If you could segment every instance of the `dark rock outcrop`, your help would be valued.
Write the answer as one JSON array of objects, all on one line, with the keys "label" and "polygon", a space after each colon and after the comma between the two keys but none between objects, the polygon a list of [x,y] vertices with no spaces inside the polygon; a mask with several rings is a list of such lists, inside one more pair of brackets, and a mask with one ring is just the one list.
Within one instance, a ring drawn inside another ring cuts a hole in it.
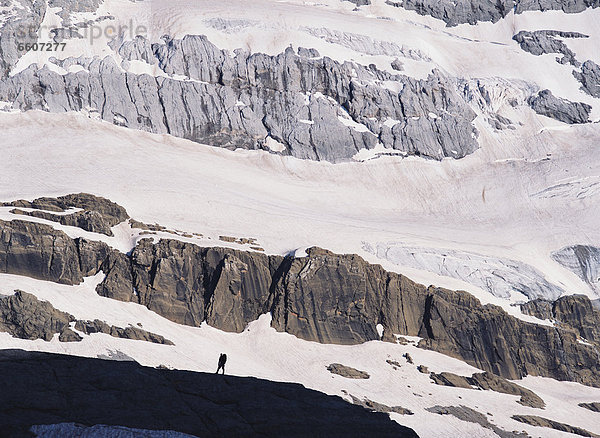
[{"label": "dark rock outcrop", "polygon": [[[69,238],[66,234],[47,225],[17,220],[8,222],[0,221],[0,272],[26,276],[71,285],[80,283],[83,279],[84,274],[92,274],[91,270],[82,272],[78,241]],[[103,256],[102,251],[98,251],[99,247],[105,248],[106,244],[95,244],[85,245],[83,253],[84,264],[87,255],[95,259]]]},{"label": "dark rock outcrop", "polygon": [[568,63],[576,67],[582,65],[575,59],[575,53],[569,49],[565,43],[558,38],[589,38],[589,36],[576,32],[568,32],[552,30],[539,30],[534,32],[522,31],[512,37],[517,42],[523,50],[537,56],[544,54],[555,53],[562,54],[563,58],[557,58],[557,62],[564,64]]},{"label": "dark rock outcrop", "polygon": [[575,124],[588,123],[591,106],[587,104],[579,102],[572,102],[565,99],[554,96],[550,90],[542,90],[537,95],[530,97],[528,102],[532,109],[538,114],[552,118],[568,124]]},{"label": "dark rock outcrop", "polygon": [[513,415],[511,418],[517,421],[534,426],[550,428],[560,431],[569,433],[585,437],[597,437],[599,436],[584,429],[574,426],[537,416],[529,415]]},{"label": "dark rock outcrop", "polygon": [[483,427],[492,430],[495,434],[501,438],[518,438],[520,437],[525,438],[529,436],[525,433],[513,432],[508,432],[489,422],[489,421],[485,415],[473,409],[463,405],[457,406],[443,406],[437,405],[426,409],[427,411],[443,415],[451,415],[463,421],[474,423],[478,424]]},{"label": "dark rock outcrop", "polygon": [[127,339],[138,340],[167,345],[174,345],[172,341],[166,339],[162,336],[131,326],[124,328],[110,325],[103,321],[97,319],[93,321],[86,321],[78,320],[75,325],[75,329],[86,334],[101,333],[108,334],[114,337]]},{"label": "dark rock outcrop", "polygon": [[356,255],[341,255],[317,248],[308,249],[306,258],[273,256],[224,248],[204,248],[176,240],[162,240],[155,244],[149,239],[142,239],[131,253],[126,255],[108,247],[104,243],[68,238],[65,234],[44,225],[14,221],[1,223],[0,271],[70,284],[79,283],[84,276],[96,274],[101,269],[107,276],[96,290],[101,296],[139,303],[175,322],[195,326],[204,322],[223,330],[240,332],[260,315],[271,312],[273,327],[307,340],[325,343],[355,344],[378,339],[377,325],[381,324],[385,332],[422,337],[419,345],[462,360],[472,365],[508,379],[518,379],[530,374],[600,386],[600,365],[598,349],[592,335],[589,344],[578,342],[577,332],[568,327],[551,327],[524,322],[509,315],[500,307],[482,304],[469,293],[419,285],[399,274],[385,271],[380,265],[371,265]]},{"label": "dark rock outcrop", "polygon": [[576,13],[581,12],[590,7],[595,8],[600,5],[600,0],[576,0],[572,1],[552,0],[502,0],[498,1],[488,0],[461,0],[457,1],[449,0],[387,0],[386,4],[396,7],[402,7],[408,10],[412,10],[421,15],[428,15],[443,21],[449,26],[454,26],[464,23],[475,24],[481,21],[490,21],[494,23],[507,16],[509,12],[513,11],[518,14],[528,11],[534,11],[561,10],[567,13]]},{"label": "dark rock outcrop", "polygon": [[69,324],[75,320],[73,316],[55,309],[50,303],[38,300],[35,296],[25,292],[16,290],[14,295],[6,296],[0,296],[0,332],[7,332],[13,336],[18,338],[31,340],[42,339],[49,342],[56,334],[60,334],[60,340],[65,342],[81,340],[76,334],[69,329]]},{"label": "dark rock outcrop", "polygon": [[474,389],[474,387],[483,390],[490,390],[501,393],[521,396],[519,403],[525,406],[542,409],[545,407],[545,402],[532,391],[498,376],[488,372],[482,373],[476,373],[469,377],[462,376],[447,372],[440,373],[431,373],[430,377],[437,385],[449,386],[468,389]]},{"label": "dark rock outcrop", "polygon": [[578,406],[585,408],[594,412],[599,412],[600,414],[600,402],[592,402],[588,403],[579,403]]},{"label": "dark rock outcrop", "polygon": [[185,371],[150,368],[128,361],[112,361],[15,350],[1,350],[0,355],[0,374],[2,378],[0,397],[0,429],[3,435],[17,438],[30,436],[29,427],[38,424],[54,424],[71,422],[88,426],[97,424],[114,425],[153,430],[171,430],[204,437],[274,437],[284,435],[292,437],[318,436],[339,437],[417,437],[414,431],[391,420],[387,414],[372,412],[333,396],[307,389],[298,384],[276,382],[254,378],[226,376]]},{"label": "dark rock outcrop", "polygon": [[352,400],[353,404],[358,405],[375,412],[390,413],[397,413],[403,415],[414,415],[414,413],[408,409],[404,408],[400,406],[390,406],[370,400],[371,399],[365,398],[361,399],[351,394],[344,390],[341,391],[348,395],[349,395]]},{"label": "dark rock outcrop", "polygon": [[335,162],[350,161],[359,150],[372,149],[379,143],[407,154],[439,159],[446,157],[461,158],[478,149],[477,132],[472,123],[476,115],[457,92],[455,84],[436,70],[423,81],[350,62],[340,63],[326,57],[313,58],[314,52],[304,48],[300,55],[291,48],[276,56],[236,50],[234,56],[210,43],[205,36],[189,35],[180,40],[167,38],[163,42],[151,44],[141,37],[131,41],[114,40],[113,48],[125,58],[155,64],[169,76],[177,75],[193,79],[185,81],[169,77],[155,77],[124,72],[110,56],[102,59],[70,59],[55,62],[66,67],[74,63],[84,68],[80,72],[61,75],[47,68],[38,69],[34,66],[0,82],[0,100],[12,102],[13,108],[25,111],[34,109],[52,112],[95,110],[102,119],[121,126],[174,136],[217,147],[271,150],[273,140],[284,146],[277,152],[299,158]]},{"label": "dark rock outcrop", "polygon": [[523,313],[529,314],[538,318],[551,320],[557,322],[565,330],[572,330],[577,336],[594,343],[600,344],[600,310],[594,307],[588,297],[581,295],[568,295],[560,298],[553,302],[539,299],[521,305]]},{"label": "dark rock outcrop", "polygon": [[370,375],[366,372],[358,370],[354,368],[342,364],[336,363],[328,365],[327,370],[333,374],[339,375],[343,377],[354,379],[369,379]]},{"label": "dark rock outcrop", "polygon": [[585,61],[581,67],[581,71],[572,71],[575,78],[582,83],[581,89],[592,96],[600,98],[600,66],[599,66],[590,60]]},{"label": "dark rock outcrop", "polygon": [[[110,236],[114,235],[110,228],[130,218],[124,208],[107,199],[84,193],[80,193],[56,198],[41,198],[31,201],[21,200],[3,204],[6,206],[21,207],[12,210],[11,213],[25,215],[52,221],[65,225],[78,227],[91,232],[101,233]],[[75,208],[83,210],[68,214],[54,214],[50,212],[64,213],[69,208]],[[24,211],[19,208],[36,209],[32,211]]]}]

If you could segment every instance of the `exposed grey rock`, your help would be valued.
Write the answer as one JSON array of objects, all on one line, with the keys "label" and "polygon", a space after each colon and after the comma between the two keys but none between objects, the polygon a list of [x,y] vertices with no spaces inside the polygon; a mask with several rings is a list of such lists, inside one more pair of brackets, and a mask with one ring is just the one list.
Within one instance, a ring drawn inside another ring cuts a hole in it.
[{"label": "exposed grey rock", "polygon": [[300,384],[277,382],[248,377],[226,376],[180,370],[167,370],[141,366],[134,362],[102,360],[72,356],[3,349],[0,353],[0,375],[3,379],[0,394],[0,429],[3,435],[13,437],[31,436],[30,430],[32,425],[70,423],[89,425],[107,424],[139,429],[161,431],[170,430],[202,437],[285,437],[297,438],[310,436],[354,438],[372,436],[387,438],[417,438],[416,432],[390,419],[388,414],[373,412],[347,402],[340,397],[327,395],[304,387]]},{"label": "exposed grey rock", "polygon": [[[40,210],[28,211],[15,209],[10,212],[44,219],[67,225],[78,227],[87,231],[105,234],[109,236],[113,235],[111,228],[129,218],[125,209],[107,199],[84,193],[64,196],[57,198],[40,198],[30,202],[23,200],[3,204],[7,206],[14,206],[24,208],[31,208]],[[76,208],[84,210],[69,214],[54,214],[49,212],[63,213],[70,208]]]},{"label": "exposed grey rock", "polygon": [[564,64],[568,63],[579,68],[581,64],[576,60],[574,52],[570,50],[564,42],[557,38],[589,38],[589,36],[576,32],[568,32],[552,30],[539,30],[534,32],[522,31],[512,37],[517,42],[523,50],[538,56],[543,54],[556,53],[563,54],[562,58],[557,58],[557,62]]},{"label": "exposed grey rock", "polygon": [[313,48],[309,48],[299,47],[297,51],[299,56],[309,58],[316,58],[320,57],[318,50]]},{"label": "exposed grey rock", "polygon": [[355,4],[357,7],[371,4],[371,1],[369,0],[341,0],[344,1],[348,1]]},{"label": "exposed grey rock", "polygon": [[391,67],[395,70],[399,71],[403,71],[404,69],[403,63],[397,58],[391,63]]},{"label": "exposed grey rock", "polygon": [[575,78],[582,83],[581,89],[587,93],[595,97],[600,97],[600,66],[589,60],[585,61],[581,67],[581,72],[573,71]]},{"label": "exposed grey rock", "polygon": [[46,225],[14,220],[9,222],[0,221],[0,272],[27,276],[39,279],[43,279],[65,284],[76,284],[82,281],[83,277],[80,269],[77,244],[65,234]]},{"label": "exposed grey rock", "polygon": [[561,10],[567,13],[578,13],[583,11],[588,8],[597,8],[600,4],[600,0],[575,0],[571,1],[551,0],[519,0],[515,2],[515,13],[518,14],[527,11],[536,11]]},{"label": "exposed grey rock", "polygon": [[507,438],[528,437],[527,433],[512,432],[508,432],[489,422],[485,415],[473,409],[463,405],[457,406],[443,406],[437,405],[426,409],[427,411],[443,415],[451,415],[463,421],[479,424],[483,427],[491,430],[501,438]]},{"label": "exposed grey rock", "polygon": [[81,339],[75,339],[74,334],[69,328],[69,323],[75,320],[73,316],[55,309],[50,303],[38,300],[35,296],[25,292],[17,290],[14,295],[8,296],[0,296],[0,331],[7,332],[13,336],[18,338],[31,340],[42,339],[49,342],[55,334],[61,334],[60,340],[66,342]]},{"label": "exposed grey rock", "polygon": [[536,113],[570,124],[577,124],[589,122],[589,115],[592,107],[587,104],[579,102],[571,102],[565,99],[554,96],[551,91],[546,89],[539,92],[536,96],[532,96],[529,100],[529,104]]},{"label": "exposed grey rock", "polygon": [[150,342],[167,345],[175,345],[172,341],[166,339],[162,336],[143,330],[139,328],[130,326],[125,328],[118,327],[96,319],[93,321],[85,321],[79,320],[76,322],[75,329],[86,334],[99,333],[109,334],[114,337],[127,339],[147,341]]},{"label": "exposed grey rock", "polygon": [[286,146],[282,153],[301,158],[334,162],[349,161],[360,149],[372,149],[379,143],[407,154],[439,159],[446,157],[461,158],[478,149],[477,132],[472,124],[475,114],[456,91],[456,85],[436,71],[423,81],[348,62],[341,64],[327,57],[311,58],[297,55],[291,48],[276,56],[237,50],[234,57],[212,45],[205,36],[188,36],[180,40],[168,39],[151,45],[152,59],[146,39],[137,38],[116,48],[128,60],[140,60],[155,63],[168,75],[182,75],[194,81],[125,73],[110,57],[92,60],[78,59],[87,70],[62,76],[48,68],[36,69],[35,65],[0,83],[0,99],[12,102],[13,107],[23,110],[37,109],[53,112],[76,111],[98,111],[101,118],[117,125],[185,138],[196,142],[234,149],[268,149],[265,138],[270,137]]},{"label": "exposed grey rock", "polygon": [[19,44],[29,44],[37,42],[37,32],[40,26],[46,11],[46,0],[14,0],[10,11],[12,15],[10,19],[4,21],[0,28],[0,80],[8,75],[11,69],[25,52],[18,50]]},{"label": "exposed grey rock", "polygon": [[589,341],[600,344],[600,310],[594,307],[588,297],[581,295],[569,295],[560,298],[554,302],[550,302],[545,300],[535,300],[521,305],[523,313],[532,315],[542,319],[546,319],[557,322],[565,329],[572,329],[576,335]]},{"label": "exposed grey rock", "polygon": [[83,339],[80,335],[69,328],[65,328],[60,334],[59,337],[59,341],[62,342],[78,342],[82,340]]},{"label": "exposed grey rock", "polygon": [[428,374],[429,372],[428,367],[424,365],[419,365],[417,368],[418,371],[424,374]]},{"label": "exposed grey rock", "polygon": [[485,0],[463,0],[459,1],[443,0],[405,0],[401,1],[387,0],[386,3],[391,6],[402,7],[408,10],[412,10],[422,15],[429,15],[443,21],[449,26],[455,26],[462,23],[476,24],[479,21],[490,21],[494,23],[503,18],[513,9],[513,0],[501,0],[497,1]]},{"label": "exposed grey rock", "polygon": [[70,19],[70,17],[73,13],[82,12],[95,12],[98,8],[102,1],[103,0],[79,0],[75,1],[71,0],[49,0],[48,5],[53,8],[62,8],[58,11],[58,15],[63,19],[63,23],[68,24]]},{"label": "exposed grey rock", "polygon": [[496,2],[489,0],[462,0],[458,1],[448,0],[386,0],[386,4],[395,7],[402,7],[408,10],[412,10],[422,15],[428,15],[443,21],[449,26],[454,26],[464,23],[475,24],[480,21],[487,21],[496,22],[505,17],[510,12],[514,10],[516,15],[526,11],[538,10],[542,11],[553,10],[561,10],[567,13],[578,13],[589,7],[594,8],[600,5],[600,0],[576,0],[567,2],[559,0],[503,0]]},{"label": "exposed grey rock", "polygon": [[400,406],[390,406],[380,403],[371,400],[366,397],[362,399],[358,398],[344,390],[341,391],[343,392],[351,397],[353,404],[358,405],[375,412],[390,413],[397,413],[403,415],[414,415],[414,413],[408,409],[404,408]]},{"label": "exposed grey rock", "polygon": [[142,239],[129,255],[109,248],[105,243],[69,238],[61,232],[42,225],[14,221],[1,222],[0,271],[71,284],[80,282],[84,276],[93,275],[101,270],[107,275],[96,291],[101,295],[118,300],[136,302],[177,323],[198,326],[204,322],[223,330],[239,332],[261,315],[271,312],[273,327],[307,340],[325,343],[355,344],[378,339],[377,324],[382,324],[385,332],[422,337],[418,345],[462,360],[474,366],[508,379],[518,379],[528,375],[536,375],[600,386],[600,366],[598,345],[592,336],[588,343],[580,343],[577,332],[568,325],[553,327],[527,323],[511,316],[498,306],[483,305],[470,294],[416,284],[403,276],[385,271],[380,265],[371,265],[356,255],[341,255],[317,248],[308,249],[306,258],[273,256],[224,248],[202,248],[186,242],[163,239],[156,243],[149,239]]},{"label": "exposed grey rock", "polygon": [[550,428],[561,431],[585,437],[598,437],[599,435],[590,432],[585,429],[541,417],[537,416],[529,415],[513,415],[511,418],[517,421],[534,426]]},{"label": "exposed grey rock", "polygon": [[430,377],[435,383],[439,385],[470,389],[478,388],[482,390],[491,390],[501,393],[521,396],[519,403],[525,406],[542,409],[545,407],[545,402],[532,391],[491,373],[475,373],[470,377],[466,377],[447,372],[440,373],[431,373]]},{"label": "exposed grey rock", "polygon": [[341,375],[340,376],[353,379],[369,379],[370,376],[367,372],[361,371],[351,367],[342,364],[336,363],[331,363],[326,369],[333,374]]},{"label": "exposed grey rock", "polygon": [[600,402],[592,402],[588,403],[579,403],[578,406],[585,408],[594,412],[599,412],[600,414]]}]

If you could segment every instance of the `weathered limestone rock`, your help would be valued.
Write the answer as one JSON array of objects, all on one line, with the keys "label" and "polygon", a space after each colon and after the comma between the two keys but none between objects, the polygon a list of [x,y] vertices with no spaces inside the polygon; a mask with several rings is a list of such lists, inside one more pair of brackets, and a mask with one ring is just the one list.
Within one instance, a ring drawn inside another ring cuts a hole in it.
[{"label": "weathered limestone rock", "polygon": [[38,69],[32,66],[0,83],[0,99],[11,102],[13,107],[25,111],[34,109],[52,112],[79,111],[97,111],[102,119],[121,126],[174,136],[217,147],[270,150],[268,138],[285,146],[279,153],[299,158],[335,162],[350,161],[359,150],[374,148],[378,143],[405,153],[439,160],[445,157],[461,158],[478,149],[477,132],[472,123],[476,115],[457,92],[455,84],[436,70],[426,79],[418,80],[349,62],[339,63],[311,49],[302,48],[297,52],[290,48],[276,56],[237,50],[233,56],[210,43],[205,36],[189,35],[181,39],[165,38],[162,42],[151,44],[143,38],[113,44],[113,48],[127,60],[136,60],[156,64],[168,75],[186,76],[194,81],[184,81],[169,77],[154,77],[125,72],[109,56],[103,59],[73,59],[55,61],[60,65],[79,64],[84,70],[62,76],[47,68]]},{"label": "weathered limestone rock", "polygon": [[570,124],[579,124],[589,122],[589,115],[591,110],[591,106],[587,104],[579,102],[573,102],[554,96],[550,90],[541,90],[536,96],[532,96],[529,100],[529,104],[536,113]]},{"label": "weathered limestone rock", "polygon": [[366,372],[358,370],[354,368],[342,364],[336,363],[328,365],[327,370],[334,374],[340,375],[340,376],[353,379],[369,379],[370,375]]},{"label": "weathered limestone rock", "polygon": [[443,415],[451,415],[463,421],[474,423],[478,424],[485,428],[492,430],[495,434],[501,438],[517,438],[519,437],[526,438],[529,436],[525,433],[511,432],[506,431],[491,423],[489,421],[485,415],[471,408],[462,405],[458,406],[443,406],[437,405],[426,409],[427,411]]},{"label": "weathered limestone rock", "polygon": [[600,414],[600,402],[593,402],[589,403],[579,403],[578,406],[585,408],[594,412],[599,412]]},{"label": "weathered limestone rock", "polygon": [[109,334],[113,337],[151,342],[166,345],[174,345],[173,342],[160,335],[143,330],[136,327],[130,327],[123,328],[108,324],[105,322],[97,319],[93,321],[86,321],[78,320],[75,325],[75,329],[86,334],[99,333]]},{"label": "weathered limestone rock", "polygon": [[562,58],[557,58],[557,62],[564,64],[568,63],[576,67],[582,65],[575,59],[575,53],[569,49],[565,43],[557,38],[589,38],[589,36],[576,32],[568,32],[552,30],[541,30],[533,32],[521,31],[512,38],[517,42],[523,50],[538,56],[544,54],[554,53],[563,54]]},{"label": "weathered limestone rock", "polygon": [[[225,248],[203,248],[180,241],[163,239],[156,243],[149,239],[142,239],[130,254],[122,254],[103,243],[69,238],[63,233],[41,224],[14,221],[0,223],[0,271],[74,285],[101,270],[107,275],[96,290],[101,296],[139,303],[175,322],[195,326],[204,322],[223,330],[240,332],[260,315],[271,312],[273,327],[307,340],[325,343],[354,344],[379,339],[376,325],[381,324],[385,333],[422,337],[419,345],[462,360],[474,366],[508,379],[518,379],[530,374],[600,386],[600,366],[595,317],[587,298],[573,297],[556,303],[556,315],[573,314],[568,324],[551,327],[524,322],[509,315],[500,307],[482,304],[469,293],[419,285],[401,275],[385,271],[381,266],[369,264],[357,255],[341,255],[317,248],[308,249],[306,257],[299,258],[274,256]],[[576,313],[569,310],[574,305],[581,307]],[[589,342],[579,343],[580,336]]]},{"label": "weathered limestone rock", "polygon": [[66,342],[77,340],[74,333],[69,329],[69,323],[75,320],[73,316],[55,309],[50,303],[38,300],[34,295],[21,291],[15,291],[15,295],[7,296],[0,296],[0,331],[7,332],[13,336],[18,338],[31,340],[40,339],[50,341],[56,334],[60,334],[60,340]]},{"label": "weathered limestone rock", "polygon": [[[105,234],[109,236],[113,235],[111,228],[129,218],[124,208],[104,198],[84,193],[69,195],[56,198],[40,198],[30,202],[23,200],[3,204],[7,206],[12,206],[37,210],[27,211],[16,208],[10,213],[25,215],[57,222],[65,225],[78,227],[87,231]],[[50,212],[64,213],[68,208],[75,208],[83,210],[68,214],[54,214]]]},{"label": "weathered limestone rock", "polygon": [[585,437],[597,437],[599,436],[579,427],[573,426],[563,423],[537,416],[529,415],[513,415],[511,418],[517,421],[534,426],[550,428],[560,431],[569,433]]},{"label": "weathered limestone rock", "polygon": [[565,329],[571,329],[580,337],[591,342],[600,343],[600,311],[594,307],[588,297],[581,295],[569,295],[560,298],[553,302],[538,299],[522,305],[521,307],[524,313],[532,315],[542,319],[546,319],[558,322]]},{"label": "weathered limestone rock", "polygon": [[595,97],[600,97],[600,66],[589,60],[585,61],[581,67],[581,72],[573,71],[575,78],[582,83],[581,89],[587,93]]},{"label": "weathered limestone rock", "polygon": [[475,24],[480,21],[490,21],[494,23],[503,18],[510,12],[514,10],[515,14],[536,10],[542,11],[553,10],[561,10],[567,13],[576,13],[584,11],[588,7],[594,8],[600,5],[600,0],[576,0],[567,2],[559,0],[503,0],[496,2],[489,0],[461,0],[457,1],[449,0],[387,0],[386,4],[396,7],[402,7],[408,10],[412,10],[422,15],[428,15],[443,21],[449,26],[455,26],[462,23]]}]

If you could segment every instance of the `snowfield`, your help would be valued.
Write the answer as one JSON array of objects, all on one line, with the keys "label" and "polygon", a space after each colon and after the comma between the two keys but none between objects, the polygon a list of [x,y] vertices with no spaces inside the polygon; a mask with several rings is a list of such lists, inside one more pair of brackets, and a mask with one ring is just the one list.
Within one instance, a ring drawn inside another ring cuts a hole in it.
[{"label": "snowfield", "polygon": [[[519,319],[549,326],[554,323],[522,314],[516,304],[538,297],[556,300],[561,295],[582,294],[598,301],[598,291],[551,257],[553,253],[572,245],[600,246],[600,100],[584,93],[572,74],[573,66],[556,63],[556,53],[536,56],[522,50],[512,38],[518,32],[550,29],[582,32],[590,38],[563,40],[580,61],[600,62],[600,7],[572,15],[557,11],[512,13],[498,22],[448,27],[441,21],[377,1],[359,8],[347,1],[266,0],[214,2],[203,0],[105,0],[95,13],[78,13],[74,19],[85,20],[108,15],[115,17],[98,25],[145,27],[145,36],[154,43],[166,34],[176,38],[201,33],[221,49],[278,54],[290,46],[316,48],[321,55],[423,79],[435,68],[453,79],[475,112],[480,149],[462,159],[425,160],[382,147],[360,151],[351,163],[334,164],[302,160],[265,151],[226,150],[170,136],[131,130],[98,120],[92,113],[57,113],[10,111],[10,103],[0,102],[0,202],[85,192],[105,197],[125,207],[133,219],[195,234],[192,238],[159,231],[154,238],[182,239],[203,246],[244,247],[219,240],[219,235],[254,238],[267,254],[305,254],[306,247],[319,246],[338,253],[354,253],[423,284],[465,290],[485,303],[497,304]],[[173,341],[173,347],[94,334],[72,343],[21,340],[0,332],[0,349],[18,348],[93,357],[119,352],[145,365],[214,373],[220,352],[228,353],[227,373],[302,384],[309,388],[350,399],[349,395],[411,410],[415,415],[389,414],[424,437],[496,437],[492,429],[425,410],[433,406],[466,406],[484,414],[491,423],[507,431],[525,431],[532,437],[573,436],[553,429],[529,426],[511,419],[514,414],[537,415],[600,433],[600,414],[578,407],[577,403],[600,401],[600,389],[531,376],[517,382],[545,399],[545,411],[516,404],[518,397],[494,392],[438,386],[416,368],[424,364],[431,371],[470,375],[478,370],[456,359],[416,347],[416,339],[405,345],[374,341],[354,346],[326,345],[305,341],[270,328],[270,315],[263,315],[239,334],[222,332],[205,324],[198,329],[173,323],[141,306],[100,297],[93,289],[103,278],[101,273],[76,286],[67,286],[0,273],[0,294],[9,295],[19,288],[80,319],[99,319],[120,327],[137,326]],[[126,63],[108,46],[108,34],[91,41],[87,38],[70,40],[64,52],[29,52],[20,59],[11,76],[36,63],[63,74],[83,67],[60,68],[50,58],[112,56],[123,71],[154,76],[166,76],[157,66],[138,61]],[[568,125],[534,113],[526,102],[527,96],[546,88],[562,98],[591,105],[590,124]],[[103,241],[122,252],[129,252],[143,235],[125,222],[113,228],[114,238],[39,219],[12,214],[9,207],[0,207],[0,220],[27,220],[49,224],[71,236]],[[336,362],[368,372],[371,378],[357,381],[332,374],[325,367]],[[60,25],[59,8],[48,8],[43,27]],[[489,119],[496,113],[511,120],[511,128],[497,129]],[[266,146],[273,152],[285,152],[285,145],[268,136]],[[340,114],[339,120],[358,131],[369,129]],[[400,73],[391,66],[398,59],[404,68]],[[409,353],[415,364],[408,364],[403,354]],[[384,85],[399,92],[397,82]],[[478,87],[485,86],[487,101]]]}]

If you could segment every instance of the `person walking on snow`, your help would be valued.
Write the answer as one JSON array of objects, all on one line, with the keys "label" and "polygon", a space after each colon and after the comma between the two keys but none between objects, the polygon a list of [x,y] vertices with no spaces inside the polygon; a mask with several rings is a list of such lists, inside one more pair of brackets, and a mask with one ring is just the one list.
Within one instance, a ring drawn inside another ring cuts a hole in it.
[{"label": "person walking on snow", "polygon": [[223,370],[223,376],[225,372],[225,364],[227,360],[227,355],[221,352],[218,363],[218,368],[216,373],[218,374],[221,369]]}]

